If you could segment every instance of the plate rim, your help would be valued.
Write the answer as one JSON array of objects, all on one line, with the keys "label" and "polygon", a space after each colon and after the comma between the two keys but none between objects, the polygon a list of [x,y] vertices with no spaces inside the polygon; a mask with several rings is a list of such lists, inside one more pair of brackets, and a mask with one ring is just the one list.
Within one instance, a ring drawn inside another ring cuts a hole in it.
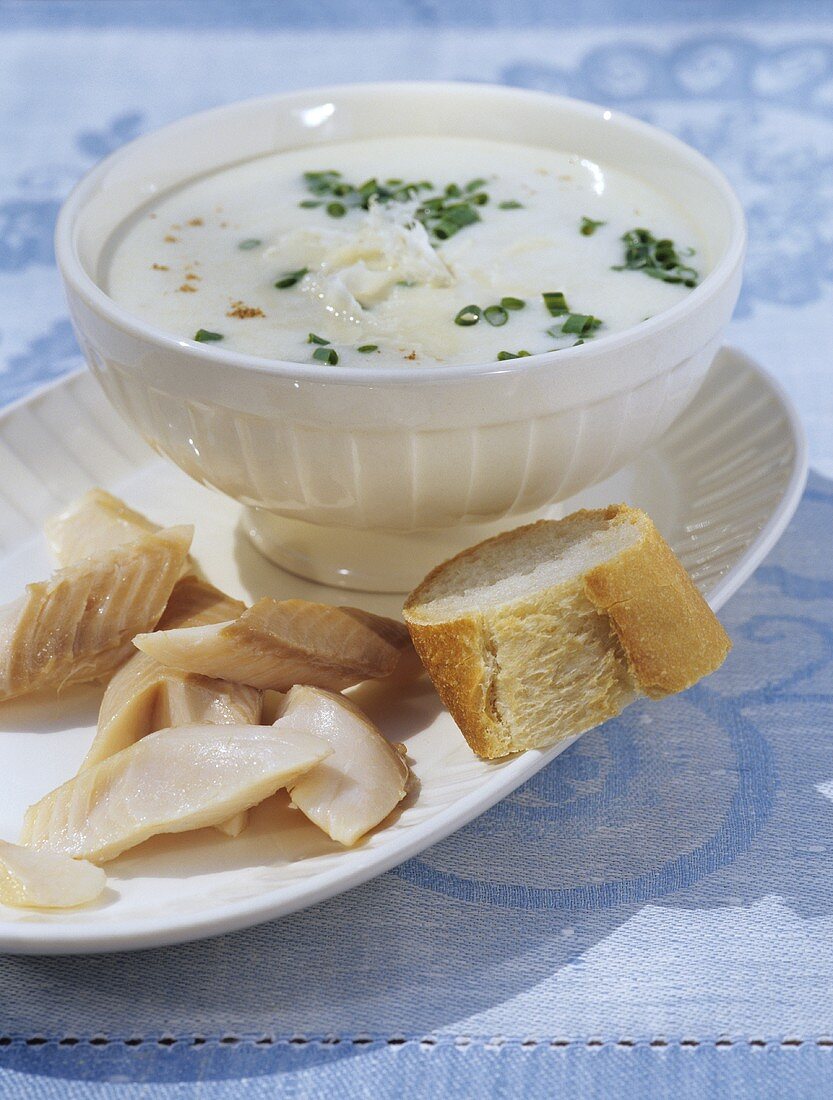
[{"label": "plate rim", "polygon": [[[530,750],[496,766],[495,774],[473,791],[411,828],[402,841],[388,850],[371,848],[353,850],[353,862],[346,874],[338,865],[286,886],[275,887],[253,896],[221,905],[208,915],[171,920],[169,914],[157,924],[146,918],[103,926],[92,931],[81,925],[0,921],[0,952],[11,954],[68,955],[140,950],[179,944],[226,934],[293,914],[360,886],[452,834],[505,797],[576,741],[574,736],[545,750]],[[722,345],[717,354],[728,354],[764,382],[776,399],[789,427],[794,454],[791,473],[782,495],[762,528],[729,572],[718,581],[707,600],[715,611],[719,610],[748,579],[785,530],[800,502],[808,475],[808,451],[805,431],[793,402],[783,385],[747,354],[732,345]],[[37,388],[0,410],[0,423],[52,390],[69,385],[89,371],[84,366]]]}]

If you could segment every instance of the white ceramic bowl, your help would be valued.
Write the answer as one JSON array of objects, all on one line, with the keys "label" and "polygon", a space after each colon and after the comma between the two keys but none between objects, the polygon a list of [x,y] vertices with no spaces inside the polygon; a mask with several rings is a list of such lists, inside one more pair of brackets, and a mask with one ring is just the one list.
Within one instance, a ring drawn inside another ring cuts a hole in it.
[{"label": "white ceramic bowl", "polygon": [[[56,252],[79,342],[95,375],[120,414],[154,446],[192,476],[251,506],[250,534],[269,556],[292,570],[329,584],[392,591],[406,589],[443,555],[609,476],[654,442],[692,400],[710,365],[738,296],[746,232],[741,206],[722,174],[698,153],[660,129],[581,101],[487,85],[411,83],[332,87],[251,100],[192,116],[126,145],[89,172],[66,201],[57,226]],[[273,151],[387,134],[467,135],[565,149],[647,178],[686,206],[701,232],[712,270],[679,304],[634,328],[570,349],[507,362],[458,367],[359,369],[265,360],[178,338],[132,316],[102,290],[98,281],[109,240],[125,219],[158,194],[195,176]]]}]

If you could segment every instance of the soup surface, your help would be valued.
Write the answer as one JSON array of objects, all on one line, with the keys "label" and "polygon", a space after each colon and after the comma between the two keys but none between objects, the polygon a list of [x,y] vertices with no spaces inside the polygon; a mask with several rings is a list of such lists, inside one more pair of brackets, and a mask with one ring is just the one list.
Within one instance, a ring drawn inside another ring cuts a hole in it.
[{"label": "soup surface", "polygon": [[480,363],[569,347],[633,326],[681,301],[709,270],[695,228],[674,201],[645,181],[566,152],[491,141],[436,137],[402,137],[346,142],[279,153],[228,167],[163,195],[126,224],[112,243],[102,283],[112,298],[159,329],[236,352],[303,363],[403,367]]}]

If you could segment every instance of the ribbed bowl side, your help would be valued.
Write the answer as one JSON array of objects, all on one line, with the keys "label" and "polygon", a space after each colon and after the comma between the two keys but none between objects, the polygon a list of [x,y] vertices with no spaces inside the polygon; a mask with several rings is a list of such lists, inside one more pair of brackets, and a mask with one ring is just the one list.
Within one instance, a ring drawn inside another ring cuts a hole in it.
[{"label": "ribbed bowl side", "polygon": [[183,397],[149,383],[140,372],[90,353],[91,367],[118,412],[154,447],[198,481],[221,490],[242,503],[318,524],[406,531],[496,520],[508,515],[523,514],[568,497],[616,472],[659,438],[690,402],[708,369],[715,348],[711,345],[631,390],[595,402],[542,415],[473,426],[424,429],[396,423],[378,430],[352,426],[345,417],[341,422],[306,423],[295,420],[289,408],[261,417],[212,402]]}]

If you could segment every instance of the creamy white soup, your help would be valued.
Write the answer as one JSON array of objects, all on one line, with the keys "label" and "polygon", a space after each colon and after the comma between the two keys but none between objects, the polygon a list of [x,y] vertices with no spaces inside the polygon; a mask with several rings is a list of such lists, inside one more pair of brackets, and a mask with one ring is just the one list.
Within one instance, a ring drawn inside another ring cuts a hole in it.
[{"label": "creamy white soup", "polygon": [[438,137],[402,137],[347,142],[274,154],[220,170],[163,195],[126,225],[113,243],[103,281],[107,293],[134,314],[175,335],[254,356],[324,365],[404,367],[484,363],[575,346],[633,326],[681,301],[708,271],[708,258],[685,211],[646,181],[566,152],[491,141]]}]

